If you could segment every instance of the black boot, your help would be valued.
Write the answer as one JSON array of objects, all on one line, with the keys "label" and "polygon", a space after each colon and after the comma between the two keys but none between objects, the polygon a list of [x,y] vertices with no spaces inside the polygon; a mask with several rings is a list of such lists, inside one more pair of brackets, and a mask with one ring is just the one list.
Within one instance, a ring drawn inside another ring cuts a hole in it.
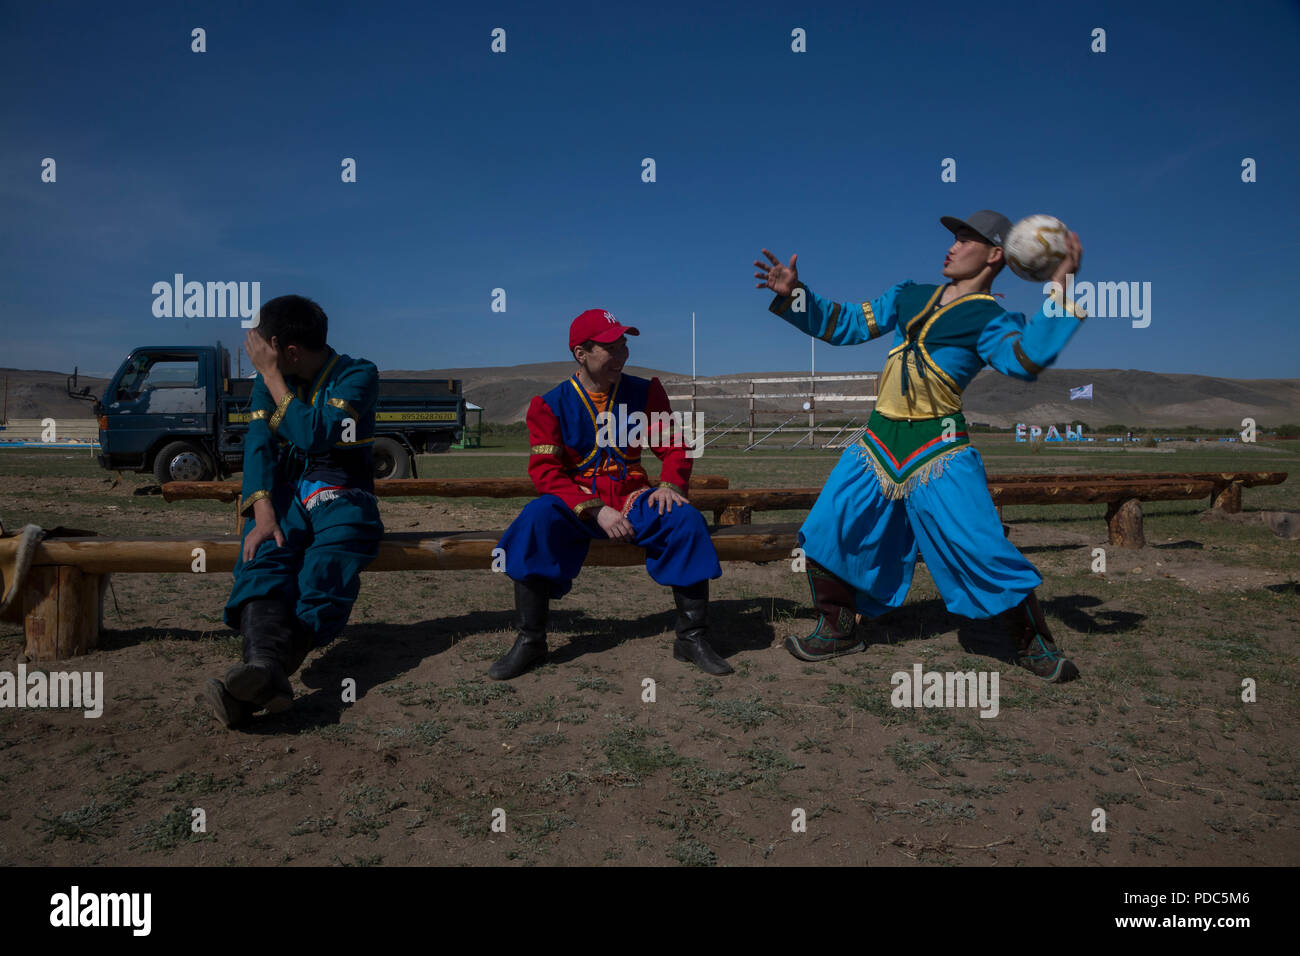
[{"label": "black boot", "polygon": [[518,635],[515,643],[508,653],[490,667],[488,674],[490,678],[497,680],[508,680],[518,676],[546,658],[546,635],[549,607],[549,584],[544,579],[530,578],[523,581],[514,581],[516,609],[518,613]]},{"label": "black boot", "polygon": [[253,708],[248,704],[233,697],[226,689],[221,680],[210,678],[204,684],[196,700],[202,704],[206,704],[213,716],[228,729],[236,729],[248,723],[253,714]]},{"label": "black boot", "polygon": [[865,650],[866,644],[855,637],[856,619],[855,611],[856,597],[853,588],[811,559],[807,559],[806,567],[813,603],[820,613],[817,625],[812,633],[804,637],[789,636],[784,643],[788,651],[801,660],[816,662]]},{"label": "black boot", "polygon": [[707,617],[709,594],[709,582],[707,579],[687,587],[673,587],[673,593],[678,613],[676,627],[677,636],[673,648],[673,657],[679,661],[692,662],[707,673],[717,676],[733,673],[733,668],[714,651],[707,641],[708,631]]},{"label": "black boot", "polygon": [[283,600],[271,598],[247,601],[241,609],[241,630],[243,634],[243,663],[230,668],[221,680],[211,679],[205,685],[201,694],[216,718],[231,728],[244,725],[253,714],[264,708],[277,713],[289,709],[293,695],[288,677],[305,656],[304,640],[289,604]]},{"label": "black boot", "polygon": [[292,631],[290,644],[287,655],[283,659],[283,669],[284,681],[274,684],[275,692],[265,705],[266,709],[269,713],[281,713],[291,708],[293,697],[292,688],[289,679],[301,666],[307,655],[316,644],[316,633],[300,620],[291,619],[290,624]]}]

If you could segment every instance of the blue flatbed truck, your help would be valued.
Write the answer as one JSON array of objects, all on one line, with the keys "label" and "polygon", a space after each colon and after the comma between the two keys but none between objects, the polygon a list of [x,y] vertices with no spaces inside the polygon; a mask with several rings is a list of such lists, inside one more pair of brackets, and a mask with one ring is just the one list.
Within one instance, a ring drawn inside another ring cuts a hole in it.
[{"label": "blue flatbed truck", "polygon": [[[99,426],[100,464],[107,469],[152,472],[159,482],[221,479],[242,471],[253,379],[232,377],[230,355],[219,343],[215,346],[150,346],[133,349],[110,380],[103,396],[96,399],[87,387],[77,389],[77,372],[67,380],[68,395],[93,402]],[[445,452],[463,436],[466,408],[461,381],[381,378],[376,413],[374,456],[376,478],[416,477],[416,454]]]}]

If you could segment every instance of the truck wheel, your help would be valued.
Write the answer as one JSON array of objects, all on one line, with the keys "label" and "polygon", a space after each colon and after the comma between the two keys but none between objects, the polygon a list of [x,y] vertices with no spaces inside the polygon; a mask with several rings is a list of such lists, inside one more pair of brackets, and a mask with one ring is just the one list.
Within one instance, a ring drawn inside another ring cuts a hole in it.
[{"label": "truck wheel", "polygon": [[373,447],[374,479],[405,478],[410,477],[410,460],[407,450],[396,440],[385,437],[377,437]]},{"label": "truck wheel", "polygon": [[207,481],[212,479],[214,472],[207,456],[199,446],[189,442],[175,442],[164,447],[156,457],[154,463],[154,475],[160,484],[175,481]]}]

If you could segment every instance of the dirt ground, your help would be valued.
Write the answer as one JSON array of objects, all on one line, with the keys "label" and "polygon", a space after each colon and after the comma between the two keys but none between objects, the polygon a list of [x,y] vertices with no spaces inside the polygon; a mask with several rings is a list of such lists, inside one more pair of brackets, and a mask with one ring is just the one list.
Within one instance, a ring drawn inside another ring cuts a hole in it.
[{"label": "dirt ground", "polygon": [[[1225,522],[1181,506],[1147,515],[1148,547],[1128,553],[1108,548],[1099,506],[1086,517],[1017,519],[1008,508],[1011,538],[1044,573],[1043,602],[1059,644],[1080,667],[1082,679],[1050,687],[1007,661],[1011,648],[996,626],[950,616],[921,565],[907,606],[867,626],[869,651],[823,665],[802,664],[781,648],[783,638],[813,626],[803,578],[786,563],[727,565],[713,588],[713,640],[738,673],[715,679],[671,659],[672,596],[639,569],[588,569],[552,611],[550,663],[508,684],[487,680],[486,667],[513,642],[510,581],[489,571],[366,574],[349,629],[298,673],[295,709],[239,733],[219,727],[193,699],[200,682],[238,659],[239,639],[219,621],[230,574],[117,575],[106,599],[106,631],[96,652],[50,668],[103,672],[106,702],[102,718],[66,710],[0,709],[0,864],[913,864],[971,865],[1294,864],[1300,861],[1296,635],[1300,616],[1296,547],[1260,526]],[[111,487],[101,474],[48,472],[0,477],[0,513],[9,531],[26,521],[138,536],[233,533],[232,507],[140,497],[143,477]],[[891,674],[923,670],[998,672],[1001,711],[987,720],[970,708],[894,708]],[[383,516],[390,531],[502,529],[521,502],[386,501]],[[24,646],[20,627],[0,623],[0,670],[15,671]],[[1255,681],[1257,702],[1242,702],[1244,678]],[[356,703],[341,700],[345,680],[356,681]],[[195,808],[204,811],[207,832],[192,832]],[[1106,549],[1106,571],[1094,571],[1096,547]],[[776,512],[755,521],[790,522]],[[501,475],[519,465],[502,457]]]}]

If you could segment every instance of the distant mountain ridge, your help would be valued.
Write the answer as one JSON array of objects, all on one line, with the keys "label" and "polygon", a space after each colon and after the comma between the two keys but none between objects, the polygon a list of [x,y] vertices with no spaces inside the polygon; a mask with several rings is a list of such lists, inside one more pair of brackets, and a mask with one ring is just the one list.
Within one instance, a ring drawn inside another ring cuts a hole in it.
[{"label": "distant mountain ridge", "polygon": [[[1263,426],[1300,422],[1300,378],[1245,380],[1181,373],[1160,373],[1129,369],[1047,369],[1034,382],[1023,382],[984,368],[962,395],[967,420],[1007,428],[1018,422],[1047,425],[1081,420],[1095,429],[1111,423],[1143,427],[1199,426],[1208,428],[1239,427],[1242,419],[1250,416]],[[532,396],[544,393],[573,372],[573,363],[553,362],[494,368],[466,368],[420,371],[387,371],[381,374],[396,377],[461,378],[467,398],[484,408],[484,421],[511,422],[523,420]],[[717,389],[700,388],[700,408],[710,418],[740,411],[744,402],[709,402],[706,394]],[[733,374],[714,378],[736,379],[807,376],[804,370]],[[855,382],[819,384],[818,392],[861,393]],[[671,379],[688,378],[677,373],[628,366],[630,374]],[[1069,400],[1069,388],[1093,384],[1093,399]],[[868,403],[821,405],[819,411],[847,412],[868,407]],[[796,410],[796,399],[759,402],[760,407]],[[798,384],[759,386],[759,391],[798,392]],[[685,394],[690,386],[669,386],[669,394]]]},{"label": "distant mountain ridge", "polygon": [[[1095,429],[1111,423],[1138,427],[1240,427],[1241,419],[1250,417],[1263,427],[1300,422],[1300,379],[1233,379],[1191,374],[1111,369],[1048,369],[1032,384],[984,369],[963,393],[966,419],[1005,428],[1018,422],[1045,425],[1081,420]],[[381,376],[463,380],[467,399],[483,407],[485,422],[523,421],[532,396],[544,393],[573,372],[571,362],[547,362],[504,367],[382,371]],[[7,414],[10,419],[91,416],[91,404],[66,397],[63,372],[0,369],[0,383],[8,379]],[[701,386],[699,408],[710,422],[745,411],[744,402],[709,400],[721,389]],[[819,414],[841,416],[864,413],[870,403],[819,403]],[[806,370],[775,372],[755,372],[714,377],[731,380],[806,376]],[[860,382],[819,384],[818,392],[863,393]],[[679,380],[688,377],[672,372],[629,366],[629,374]],[[766,410],[798,411],[797,398],[758,402]],[[1069,388],[1092,384],[1094,399],[1069,401]],[[78,383],[101,395],[107,380],[83,376]],[[800,385],[759,385],[759,392],[798,392]],[[668,386],[669,394],[687,394],[689,385]]]}]

